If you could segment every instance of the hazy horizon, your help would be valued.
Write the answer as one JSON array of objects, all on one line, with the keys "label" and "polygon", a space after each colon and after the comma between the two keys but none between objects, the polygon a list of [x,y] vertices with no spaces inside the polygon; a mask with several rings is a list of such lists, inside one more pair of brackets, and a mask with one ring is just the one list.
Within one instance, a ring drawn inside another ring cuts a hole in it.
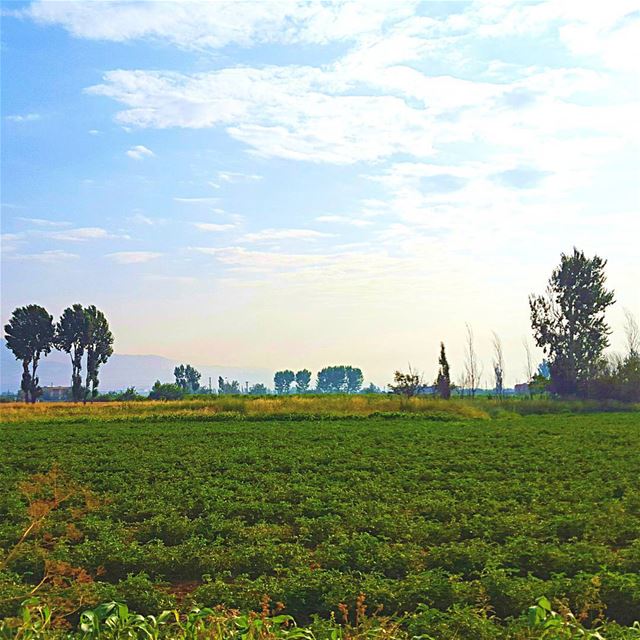
[{"label": "hazy horizon", "polygon": [[56,317],[72,303],[96,304],[109,318],[118,354],[153,354],[184,362],[272,369],[318,369],[335,363],[362,367],[366,380],[382,386],[409,363],[430,381],[436,374],[440,340],[446,344],[455,383],[461,373],[466,323],[472,325],[489,387],[492,330],[504,341],[507,386],[525,380],[524,337],[532,343],[527,295],[542,292],[562,253],[576,248],[607,258],[607,286],[617,293],[609,316],[612,350],[623,350],[623,308],[640,317],[639,203],[640,17],[637,1],[604,3],[552,2],[337,2],[328,4],[293,2],[2,2],[2,324],[15,307],[37,302]]}]

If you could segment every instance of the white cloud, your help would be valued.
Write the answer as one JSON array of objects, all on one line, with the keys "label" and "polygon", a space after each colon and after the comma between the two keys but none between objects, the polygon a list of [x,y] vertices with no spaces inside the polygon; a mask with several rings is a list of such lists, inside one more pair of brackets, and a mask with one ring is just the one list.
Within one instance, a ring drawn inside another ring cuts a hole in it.
[{"label": "white cloud", "polygon": [[372,161],[397,153],[425,156],[432,155],[433,117],[426,109],[410,107],[404,99],[390,95],[377,95],[375,90],[365,95],[338,95],[331,89],[341,79],[334,73],[310,67],[267,67],[259,69],[238,67],[207,73],[185,75],[173,72],[116,70],[106,73],[103,83],[89,88],[88,93],[108,96],[129,107],[117,114],[117,121],[128,126],[162,128],[172,127],[199,128],[223,126],[231,136],[245,143],[259,155],[345,164],[363,160]]},{"label": "white cloud", "polygon": [[13,255],[13,259],[24,261],[34,261],[48,264],[52,263],[63,262],[76,259],[80,256],[63,250],[46,250],[38,253]]},{"label": "white cloud", "polygon": [[31,122],[36,121],[41,119],[40,114],[36,113],[29,113],[25,114],[19,114],[9,115],[5,116],[5,119],[11,122],[20,123]]},{"label": "white cloud", "polygon": [[46,219],[36,218],[22,217],[18,217],[17,219],[30,224],[41,227],[63,227],[68,226],[72,223],[65,221],[57,221]]},{"label": "white cloud", "polygon": [[155,157],[154,152],[142,145],[137,145],[126,151],[126,155],[130,158],[137,160],[142,160],[146,157]]},{"label": "white cloud", "polygon": [[119,264],[132,264],[145,263],[161,256],[162,254],[157,252],[143,251],[123,251],[121,252],[115,252],[111,253],[106,256]]},{"label": "white cloud", "polygon": [[309,229],[292,229],[266,229],[256,232],[245,234],[240,241],[252,243],[257,242],[270,242],[284,240],[314,240],[322,238],[332,237],[334,235]]},{"label": "white cloud", "polygon": [[237,228],[235,224],[223,224],[209,223],[200,222],[192,224],[201,231],[212,232],[223,232]]},{"label": "white cloud", "polygon": [[365,227],[373,224],[371,220],[340,215],[324,215],[315,218],[316,221],[322,223],[335,223],[358,227]]},{"label": "white cloud", "polygon": [[83,227],[81,228],[76,228],[55,232],[49,232],[45,235],[52,239],[57,240],[77,242],[95,239],[127,238],[127,236],[115,235],[100,227]]},{"label": "white cloud", "polygon": [[310,254],[296,254],[248,250],[244,247],[232,246],[219,248],[203,247],[194,247],[189,250],[197,253],[214,256],[221,263],[234,267],[240,267],[253,270],[289,269],[305,266],[316,266],[324,264],[328,261],[328,257],[324,255]]},{"label": "white cloud", "polygon": [[256,174],[248,174],[240,172],[220,171],[217,174],[219,180],[230,183],[258,181],[262,180],[263,176]]},{"label": "white cloud", "polygon": [[0,236],[0,246],[2,250],[0,255],[4,256],[7,254],[13,254],[17,252],[19,248],[24,242],[26,234],[22,233],[2,233]]},{"label": "white cloud", "polygon": [[189,204],[211,204],[219,202],[220,199],[215,197],[174,197],[173,200],[177,202]]},{"label": "white cloud", "polygon": [[44,24],[61,25],[76,37],[121,42],[143,38],[149,38],[170,43],[184,49],[217,49],[233,43],[245,46],[261,43],[281,42],[289,44],[299,42],[323,44],[335,40],[351,40],[363,34],[376,32],[386,23],[403,18],[412,12],[415,2],[394,3],[389,1],[345,1],[317,4],[296,0],[267,0],[244,5],[241,10],[235,0],[217,0],[213,2],[148,2],[116,2],[94,1],[90,3],[42,1],[32,3],[22,14]]}]

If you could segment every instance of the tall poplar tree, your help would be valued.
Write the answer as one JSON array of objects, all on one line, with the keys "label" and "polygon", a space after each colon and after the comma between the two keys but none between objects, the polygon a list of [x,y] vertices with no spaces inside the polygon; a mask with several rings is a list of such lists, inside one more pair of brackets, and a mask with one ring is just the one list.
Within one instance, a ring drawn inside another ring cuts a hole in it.
[{"label": "tall poplar tree", "polygon": [[56,326],[55,346],[70,355],[72,366],[72,398],[76,403],[84,399],[84,393],[82,387],[82,359],[87,348],[88,330],[88,319],[84,309],[81,304],[75,304],[64,310],[59,321]]},{"label": "tall poplar tree", "polygon": [[86,349],[87,357],[87,370],[85,390],[85,402],[89,395],[92,399],[97,396],[97,390],[99,383],[98,375],[100,366],[106,362],[113,352],[113,336],[109,328],[108,322],[104,314],[93,305],[85,308],[85,312],[87,323]]}]

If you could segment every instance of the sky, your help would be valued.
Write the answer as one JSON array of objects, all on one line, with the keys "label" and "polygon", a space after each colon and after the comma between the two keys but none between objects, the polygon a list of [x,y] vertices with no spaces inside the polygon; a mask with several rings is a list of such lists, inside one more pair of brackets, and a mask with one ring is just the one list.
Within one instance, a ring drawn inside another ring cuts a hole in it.
[{"label": "sky", "polygon": [[492,331],[503,340],[508,385],[525,379],[524,339],[532,343],[527,295],[542,292],[561,255],[575,247],[608,259],[607,276],[618,300],[608,315],[613,350],[623,348],[623,308],[640,317],[640,1],[459,2],[367,1],[65,2],[2,2],[2,322],[20,304],[39,303],[56,316],[71,303],[96,304],[108,316],[119,353],[160,355],[194,363],[313,370],[336,363],[362,367],[366,379],[382,386],[409,363],[429,380],[435,378],[440,340],[447,346],[454,382],[461,375],[466,324],[472,327],[486,387],[490,385]]}]

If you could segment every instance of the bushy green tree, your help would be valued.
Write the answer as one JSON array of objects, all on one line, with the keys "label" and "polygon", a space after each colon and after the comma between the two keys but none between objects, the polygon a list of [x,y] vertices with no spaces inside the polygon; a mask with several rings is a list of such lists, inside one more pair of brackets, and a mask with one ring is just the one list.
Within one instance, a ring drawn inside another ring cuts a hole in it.
[{"label": "bushy green tree", "polygon": [[293,371],[289,370],[285,370],[281,371],[277,371],[274,376],[274,388],[276,393],[280,395],[289,393],[291,386],[295,379],[295,375]]},{"label": "bushy green tree", "polygon": [[55,346],[70,355],[72,366],[72,400],[78,402],[84,399],[84,391],[82,385],[82,360],[87,346],[87,340],[89,336],[88,325],[88,318],[82,305],[77,303],[64,310],[59,321],[56,326]]},{"label": "bushy green tree", "polygon": [[410,367],[408,373],[404,373],[400,371],[396,371],[394,374],[394,383],[389,385],[390,390],[394,393],[408,397],[412,397],[418,394],[424,387],[422,377]]},{"label": "bushy green tree", "polygon": [[361,369],[351,366],[340,365],[326,367],[317,373],[317,391],[320,393],[357,393],[361,388],[363,381],[363,375]]},{"label": "bushy green tree", "polygon": [[309,389],[312,374],[309,370],[305,369],[298,371],[295,375],[296,393],[301,394],[306,393]]},{"label": "bushy green tree", "polygon": [[182,388],[186,393],[195,393],[199,390],[201,374],[193,367],[189,364],[185,365],[180,365],[174,368],[174,375],[176,384]]},{"label": "bushy green tree", "polygon": [[439,369],[436,381],[436,388],[439,396],[444,399],[449,399],[451,395],[451,390],[450,367],[446,355],[444,343],[441,342],[439,361]]},{"label": "bushy green tree", "polygon": [[21,387],[26,402],[35,403],[41,392],[37,375],[37,369],[40,358],[49,354],[54,344],[55,329],[52,316],[43,307],[33,304],[15,309],[9,321],[4,327],[7,346],[13,353],[17,360],[21,360],[23,369]]},{"label": "bushy green tree", "polygon": [[346,393],[358,393],[362,387],[363,381],[363,376],[362,372],[360,368],[349,366],[345,366]]},{"label": "bushy green tree", "polygon": [[253,384],[249,389],[249,395],[258,395],[256,396],[268,395],[269,391],[265,385],[261,383]]},{"label": "bushy green tree", "polygon": [[602,352],[609,344],[608,336],[611,330],[605,321],[605,311],[614,301],[614,292],[605,288],[606,277],[604,271],[606,261],[599,257],[587,258],[583,252],[574,248],[572,255],[561,254],[561,263],[552,273],[545,296],[532,295],[529,299],[532,327],[536,344],[543,349],[548,359],[551,375],[550,391],[560,395],[588,395],[590,383],[594,380],[602,363]]},{"label": "bushy green tree", "polygon": [[161,383],[160,381],[156,381],[149,394],[149,399],[160,400],[178,400],[184,398],[184,390],[178,385],[174,383]]}]

